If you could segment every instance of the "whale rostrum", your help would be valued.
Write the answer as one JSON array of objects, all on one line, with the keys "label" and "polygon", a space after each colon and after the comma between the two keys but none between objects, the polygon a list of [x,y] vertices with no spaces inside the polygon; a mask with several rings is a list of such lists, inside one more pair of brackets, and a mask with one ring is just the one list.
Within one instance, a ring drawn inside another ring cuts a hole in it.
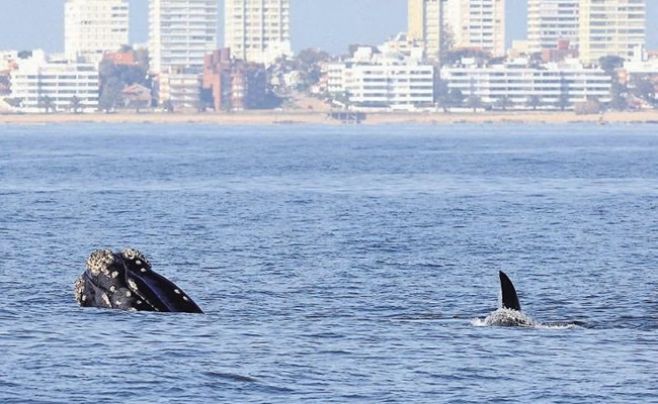
[{"label": "whale rostrum", "polygon": [[75,298],[82,307],[92,307],[118,309],[132,311],[184,312],[191,313],[203,313],[199,307],[182,289],[166,278],[153,271],[149,262],[143,254],[137,250],[129,248],[119,252],[114,252],[110,250],[97,250],[91,253],[86,262],[86,269],[75,282]]}]

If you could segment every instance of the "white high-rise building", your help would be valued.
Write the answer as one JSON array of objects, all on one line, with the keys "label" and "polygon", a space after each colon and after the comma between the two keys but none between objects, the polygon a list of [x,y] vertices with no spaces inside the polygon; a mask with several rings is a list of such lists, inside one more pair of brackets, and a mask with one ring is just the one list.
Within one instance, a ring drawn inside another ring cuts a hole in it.
[{"label": "white high-rise building", "polygon": [[65,4],[65,53],[68,60],[75,61],[83,61],[97,64],[102,58],[105,51],[117,51],[121,46],[129,43],[129,5],[128,0],[67,0]]},{"label": "white high-rise building", "polygon": [[505,52],[505,0],[447,0],[444,12],[444,30],[453,34],[454,47],[478,49],[489,52],[494,56],[504,56]]},{"label": "white high-rise building", "polygon": [[279,56],[291,56],[290,23],[290,0],[225,0],[225,46],[231,49],[231,53],[235,58],[252,62],[269,64],[275,61]]},{"label": "white high-rise building", "polygon": [[435,60],[439,60],[442,53],[443,29],[443,16],[445,0],[408,0],[408,37],[410,40],[421,41],[424,45],[426,56],[430,59]]},{"label": "white high-rise building", "polygon": [[537,53],[543,49],[556,49],[560,40],[568,40],[571,46],[577,47],[579,32],[579,10],[580,0],[528,0],[528,37],[530,50]]},{"label": "white high-rise building", "polygon": [[172,68],[181,69],[196,69],[202,72],[205,55],[217,49],[218,10],[218,0],[150,0],[149,7],[149,44],[150,68],[153,73],[165,72]]},{"label": "white high-rise building", "polygon": [[579,51],[581,60],[585,63],[597,63],[601,57],[613,55],[628,59],[640,48],[645,47],[646,0],[580,0],[579,20]]}]

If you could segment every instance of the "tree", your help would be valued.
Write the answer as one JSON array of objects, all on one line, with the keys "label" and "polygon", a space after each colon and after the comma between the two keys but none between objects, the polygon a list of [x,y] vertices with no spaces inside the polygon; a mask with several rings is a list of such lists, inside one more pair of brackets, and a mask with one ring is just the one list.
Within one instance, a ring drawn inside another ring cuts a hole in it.
[{"label": "tree", "polygon": [[174,113],[174,105],[172,101],[170,100],[165,100],[164,102],[163,100],[162,106],[166,112],[170,113]]},{"label": "tree", "polygon": [[100,85],[100,96],[99,103],[101,109],[107,112],[125,104],[122,95],[122,90],[126,87],[134,84],[138,84],[149,89],[153,88],[151,78],[147,74],[146,67],[142,65],[115,65],[111,60],[105,60],[100,63],[99,69]]},{"label": "tree", "polygon": [[110,77],[105,83],[102,87],[99,100],[99,108],[107,113],[115,109],[118,104],[119,106],[122,99],[122,94],[123,84],[119,79],[115,77]]},{"label": "tree", "polygon": [[17,55],[19,59],[27,59],[33,56],[33,52],[28,50],[22,50],[24,51],[19,51]]},{"label": "tree", "polygon": [[438,105],[442,107],[444,112],[449,112],[450,103],[449,100],[449,88],[447,83],[439,78],[434,81],[434,100]]},{"label": "tree", "polygon": [[75,95],[71,98],[70,103],[70,111],[76,114],[80,113],[81,105],[81,99]]},{"label": "tree", "polygon": [[569,107],[570,103],[570,99],[568,93],[566,93],[562,92],[559,96],[557,101],[556,102],[556,107],[558,108],[562,111],[564,111]]},{"label": "tree", "polygon": [[602,70],[604,70],[607,74],[612,75],[614,74],[616,69],[623,67],[624,59],[621,57],[613,55],[605,56],[599,59],[599,64]]},{"label": "tree", "polygon": [[452,106],[462,106],[464,100],[464,96],[461,90],[457,89],[454,89],[450,91],[449,96],[449,104]]},{"label": "tree", "polygon": [[556,102],[556,107],[560,109],[561,111],[565,111],[568,106],[570,105],[569,84],[563,74],[561,74],[560,85],[560,93]]},{"label": "tree", "polygon": [[477,112],[477,109],[482,107],[482,101],[480,97],[474,94],[468,97],[466,101],[468,107],[472,108],[473,112]]},{"label": "tree", "polygon": [[490,61],[491,57],[490,53],[479,49],[463,48],[459,48],[457,49],[453,49],[445,53],[445,58],[444,65],[452,65],[459,61],[463,58],[473,58],[478,60],[484,63],[488,63]]},{"label": "tree", "polygon": [[501,110],[506,111],[508,107],[512,105],[511,101],[507,95],[503,95],[496,100],[496,106],[501,109]]},{"label": "tree", "polygon": [[49,96],[47,95],[40,98],[39,101],[40,108],[43,108],[46,114],[47,113],[53,112],[55,111],[55,107],[54,100]]},{"label": "tree", "polygon": [[624,94],[626,90],[625,86],[620,83],[618,74],[617,73],[617,69],[622,68],[625,60],[619,56],[611,55],[602,57],[599,60],[599,64],[602,70],[603,70],[611,77],[611,99],[610,106],[615,109],[620,110],[625,110],[627,107],[626,97]]},{"label": "tree", "polygon": [[628,109],[627,94],[627,90],[626,86],[622,85],[617,79],[613,79],[611,83],[611,100],[609,104],[609,107],[615,110],[622,111]]},{"label": "tree", "polygon": [[23,103],[23,98],[11,97],[13,98],[6,98],[4,99],[6,103],[12,107],[17,108],[21,107]]},{"label": "tree", "polygon": [[445,64],[446,59],[448,54],[453,48],[455,43],[454,36],[452,29],[448,29],[444,28],[441,33],[440,38],[440,49],[439,60],[441,65]]},{"label": "tree", "polygon": [[656,90],[655,86],[651,81],[644,77],[640,77],[633,80],[633,88],[634,86],[633,94],[638,97],[642,99],[652,105],[656,105]]},{"label": "tree", "polygon": [[542,101],[540,97],[536,95],[533,95],[528,97],[527,102],[527,106],[531,108],[532,108],[533,111],[536,111],[538,107],[542,104]]}]

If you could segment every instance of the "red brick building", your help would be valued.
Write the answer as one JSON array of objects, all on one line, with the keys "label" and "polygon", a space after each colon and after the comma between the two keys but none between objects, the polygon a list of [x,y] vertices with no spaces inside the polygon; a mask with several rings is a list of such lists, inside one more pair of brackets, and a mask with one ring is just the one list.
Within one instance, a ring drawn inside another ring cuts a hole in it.
[{"label": "red brick building", "polygon": [[231,59],[230,49],[224,48],[215,51],[205,57],[202,85],[203,89],[212,99],[211,106],[216,111],[241,111],[241,110],[262,108],[266,98],[267,78],[267,73],[264,66],[259,64],[248,63],[241,60]]}]

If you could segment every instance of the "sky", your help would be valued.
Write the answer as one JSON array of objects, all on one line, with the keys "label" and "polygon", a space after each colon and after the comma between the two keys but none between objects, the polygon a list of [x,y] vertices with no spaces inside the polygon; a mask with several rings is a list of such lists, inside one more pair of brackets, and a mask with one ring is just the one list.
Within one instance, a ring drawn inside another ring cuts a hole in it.
[{"label": "sky", "polygon": [[[323,49],[335,54],[344,53],[350,44],[356,43],[367,44],[379,44],[395,34],[406,30],[407,21],[406,14],[407,0],[291,0],[291,24],[293,47],[296,51],[310,47]],[[51,52],[63,51],[63,8],[64,0],[0,0],[0,49],[28,49],[41,48]],[[507,36],[508,46],[512,39],[524,39],[526,31],[525,21],[527,0],[507,0]],[[147,30],[148,0],[131,0],[131,42],[136,43],[144,43],[147,39]],[[649,49],[658,49],[658,0],[648,0],[647,33]]]}]

